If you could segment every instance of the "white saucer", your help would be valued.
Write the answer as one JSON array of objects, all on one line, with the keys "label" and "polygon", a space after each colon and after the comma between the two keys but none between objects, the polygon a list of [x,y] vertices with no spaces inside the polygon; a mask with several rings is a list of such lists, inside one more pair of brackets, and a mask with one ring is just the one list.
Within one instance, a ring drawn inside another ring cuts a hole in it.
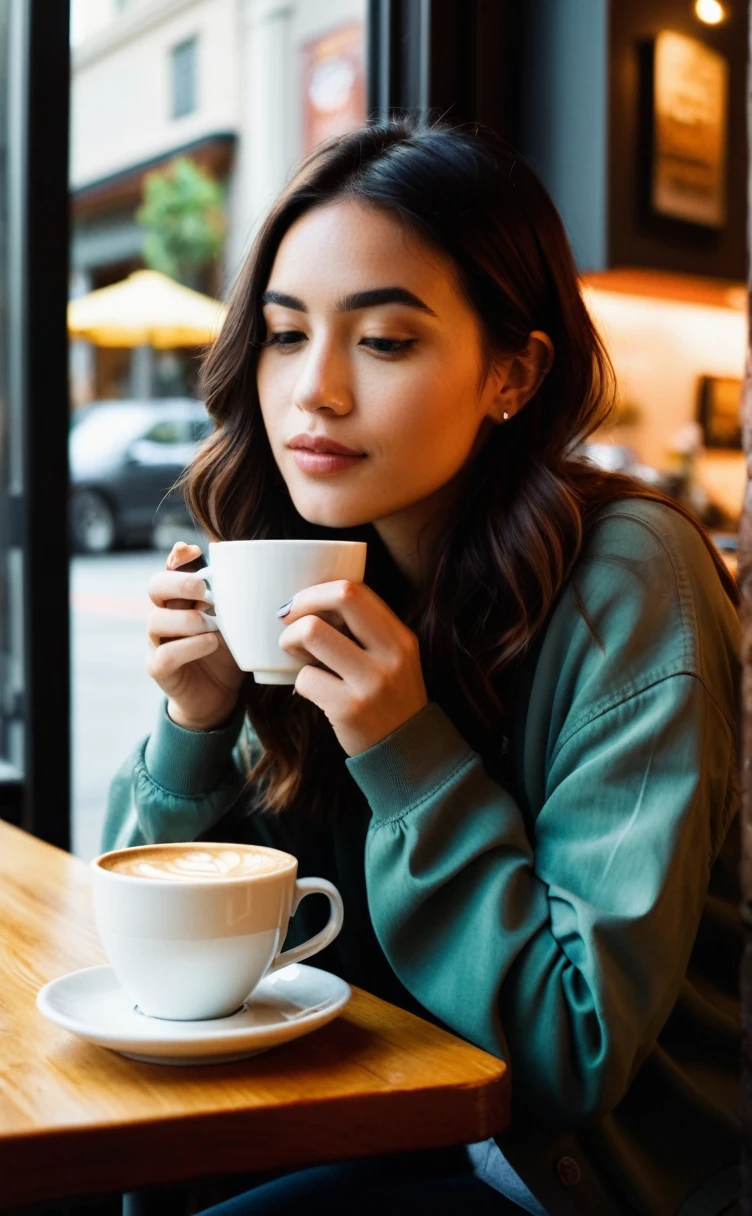
[{"label": "white saucer", "polygon": [[263,979],[237,1012],[221,1019],[182,1022],[157,1019],[143,1015],[119,983],[109,965],[93,966],[58,978],[39,990],[36,1006],[45,1017],[86,1040],[140,1061],[175,1065],[221,1063],[239,1060],[313,1031],[335,1017],[351,997],[351,988],[342,979],[312,966],[292,964]]}]

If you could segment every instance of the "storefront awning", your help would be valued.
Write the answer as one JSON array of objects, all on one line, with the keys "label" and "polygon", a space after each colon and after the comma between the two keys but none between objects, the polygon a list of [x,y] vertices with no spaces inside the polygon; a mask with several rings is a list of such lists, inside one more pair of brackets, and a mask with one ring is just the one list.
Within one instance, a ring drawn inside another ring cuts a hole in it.
[{"label": "storefront awning", "polygon": [[71,337],[86,339],[99,346],[116,347],[134,347],[148,345],[158,349],[203,345],[212,341],[220,330],[225,314],[225,306],[219,301],[183,286],[161,273],[151,270],[137,270],[120,282],[72,300],[68,303],[68,330]]}]

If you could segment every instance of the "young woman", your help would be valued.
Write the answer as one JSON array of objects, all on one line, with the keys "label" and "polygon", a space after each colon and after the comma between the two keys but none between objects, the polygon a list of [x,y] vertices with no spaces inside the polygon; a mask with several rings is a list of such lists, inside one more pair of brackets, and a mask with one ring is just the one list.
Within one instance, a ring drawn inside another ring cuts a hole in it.
[{"label": "young woman", "polygon": [[[297,854],[301,871],[333,879],[346,901],[345,929],[317,964],[445,1026],[510,1062],[514,1103],[510,1131],[497,1143],[303,1171],[265,1184],[216,1208],[217,1213],[292,1212],[303,1202],[334,1211],[456,1211],[709,1216],[732,1210],[737,1192],[737,763],[735,754],[737,631],[733,584],[700,527],[676,505],[628,479],[604,474],[577,458],[577,444],[605,419],[612,397],[609,363],[583,302],[563,226],[544,188],[522,160],[489,133],[402,121],[343,135],[310,155],[274,205],[237,284],[223,330],[207,359],[203,383],[216,428],[189,470],[187,492],[195,516],[213,538],[332,537],[368,539],[366,586],[337,582],[312,587],[283,607],[282,648],[306,661],[294,689],[254,685],[199,616],[206,585],[181,568],[199,552],[179,544],[152,583],[148,671],[167,695],[159,721],[113,781],[102,847],[203,838],[263,842]],[[300,940],[318,926],[306,900],[291,929]]]}]

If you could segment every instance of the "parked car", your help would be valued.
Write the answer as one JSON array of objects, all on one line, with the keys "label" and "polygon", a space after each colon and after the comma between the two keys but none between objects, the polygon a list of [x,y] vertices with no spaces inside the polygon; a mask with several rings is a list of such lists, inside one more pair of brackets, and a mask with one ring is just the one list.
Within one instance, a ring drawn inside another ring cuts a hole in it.
[{"label": "parked car", "polygon": [[168,522],[191,527],[191,521],[181,495],[170,489],[213,426],[203,403],[189,398],[172,399],[99,401],[85,408],[75,418],[69,435],[70,499],[70,527],[72,548],[81,553],[103,553],[127,543],[154,543],[156,529]]}]

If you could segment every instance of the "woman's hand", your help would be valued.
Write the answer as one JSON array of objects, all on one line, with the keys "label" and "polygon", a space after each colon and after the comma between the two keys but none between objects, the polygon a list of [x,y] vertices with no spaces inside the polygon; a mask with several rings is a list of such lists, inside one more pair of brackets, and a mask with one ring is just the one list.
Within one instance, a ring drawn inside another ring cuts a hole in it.
[{"label": "woman's hand", "polygon": [[[423,709],[428,703],[417,638],[371,589],[363,584],[342,580],[315,585],[297,594],[284,618],[287,627],[280,637],[280,647],[289,654],[308,663],[298,674],[294,691],[322,708],[344,750],[351,758],[372,747]],[[343,625],[350,636],[340,631]]]},{"label": "woman's hand", "polygon": [[199,547],[179,542],[173,548],[167,560],[165,571],[154,576],[149,583],[149,595],[155,606],[149,617],[147,629],[149,646],[147,672],[168,696],[168,716],[179,725],[191,730],[210,730],[220,726],[232,716],[245,676],[237,665],[220,634],[209,630],[199,612],[210,606],[204,598],[206,590],[203,578],[174,568],[202,555]]}]

